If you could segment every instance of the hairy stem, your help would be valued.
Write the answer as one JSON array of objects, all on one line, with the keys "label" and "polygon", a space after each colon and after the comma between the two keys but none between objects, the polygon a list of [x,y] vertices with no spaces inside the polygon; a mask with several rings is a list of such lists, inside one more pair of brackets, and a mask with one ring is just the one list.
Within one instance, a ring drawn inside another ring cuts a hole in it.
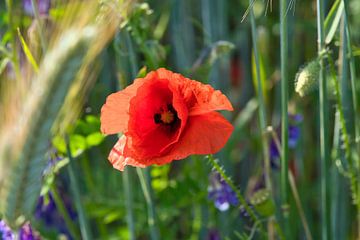
[{"label": "hairy stem", "polygon": [[213,155],[208,155],[208,159],[209,159],[211,164],[215,169],[221,176],[224,181],[228,184],[235,193],[240,203],[245,209],[249,215],[252,220],[256,223],[257,222],[259,222],[259,219],[253,210],[251,209],[243,196],[236,186],[234,184],[230,178],[228,177],[223,169],[219,164],[214,158]]}]

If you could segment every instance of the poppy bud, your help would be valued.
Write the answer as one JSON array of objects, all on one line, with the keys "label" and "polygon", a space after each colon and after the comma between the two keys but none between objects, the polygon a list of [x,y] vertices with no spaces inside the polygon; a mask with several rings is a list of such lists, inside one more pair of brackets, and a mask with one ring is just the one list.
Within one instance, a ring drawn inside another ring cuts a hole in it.
[{"label": "poppy bud", "polygon": [[319,60],[314,60],[310,62],[306,65],[306,66],[299,70],[297,74],[296,73],[295,86],[295,91],[302,97],[303,97],[308,94],[312,91],[316,89],[318,86],[318,77],[320,69],[320,65],[318,61]]}]

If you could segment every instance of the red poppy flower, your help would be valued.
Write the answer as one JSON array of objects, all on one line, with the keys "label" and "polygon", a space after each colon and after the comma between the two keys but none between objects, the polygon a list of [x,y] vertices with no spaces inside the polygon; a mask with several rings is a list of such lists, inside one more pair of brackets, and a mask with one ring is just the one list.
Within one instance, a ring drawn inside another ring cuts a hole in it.
[{"label": "red poppy flower", "polygon": [[183,159],[192,154],[212,154],[217,152],[223,147],[233,131],[233,126],[220,114],[215,110],[233,110],[232,106],[226,96],[211,87],[185,77],[162,68],[149,73],[143,78],[136,79],[133,84],[121,91],[111,94],[107,99],[101,110],[101,131],[106,134],[112,134],[123,132],[122,136],[110,152],[109,159],[114,168],[122,171],[126,165],[144,167],[154,164],[161,165],[176,160]]}]

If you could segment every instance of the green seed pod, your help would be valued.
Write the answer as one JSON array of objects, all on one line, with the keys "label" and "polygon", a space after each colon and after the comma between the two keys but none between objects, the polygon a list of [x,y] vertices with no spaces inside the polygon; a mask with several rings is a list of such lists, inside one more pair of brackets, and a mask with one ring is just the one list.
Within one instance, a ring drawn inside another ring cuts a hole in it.
[{"label": "green seed pod", "polygon": [[303,97],[308,94],[312,91],[318,88],[318,77],[320,69],[320,65],[317,59],[310,62],[304,67],[298,71],[296,75],[295,82],[295,91],[302,97]]},{"label": "green seed pod", "polygon": [[270,191],[266,189],[261,189],[254,193],[250,200],[250,202],[254,207],[257,212],[261,215],[265,217],[268,217],[274,214],[275,212],[275,206],[273,201],[270,196]]}]

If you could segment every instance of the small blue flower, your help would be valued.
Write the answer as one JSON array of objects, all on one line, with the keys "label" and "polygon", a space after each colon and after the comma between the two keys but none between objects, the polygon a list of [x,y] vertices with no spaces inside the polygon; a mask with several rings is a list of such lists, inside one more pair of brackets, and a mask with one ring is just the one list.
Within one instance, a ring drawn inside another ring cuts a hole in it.
[{"label": "small blue flower", "polygon": [[214,201],[215,207],[217,208],[221,211],[225,211],[229,209],[230,205],[234,205],[235,207],[238,203],[238,200],[235,193],[227,183],[221,178],[220,174],[216,172],[212,172],[210,175],[210,184],[208,188],[208,195],[209,199]]},{"label": "small blue flower", "polygon": [[[48,15],[50,9],[51,1],[52,0],[37,0],[38,10],[40,15]],[[31,0],[23,0],[23,8],[26,14],[30,16],[34,16],[34,11],[32,5]]]},{"label": "small blue flower", "polygon": [[2,240],[14,240],[15,238],[15,236],[11,229],[9,227],[5,222],[6,221],[0,220],[0,236]]}]

